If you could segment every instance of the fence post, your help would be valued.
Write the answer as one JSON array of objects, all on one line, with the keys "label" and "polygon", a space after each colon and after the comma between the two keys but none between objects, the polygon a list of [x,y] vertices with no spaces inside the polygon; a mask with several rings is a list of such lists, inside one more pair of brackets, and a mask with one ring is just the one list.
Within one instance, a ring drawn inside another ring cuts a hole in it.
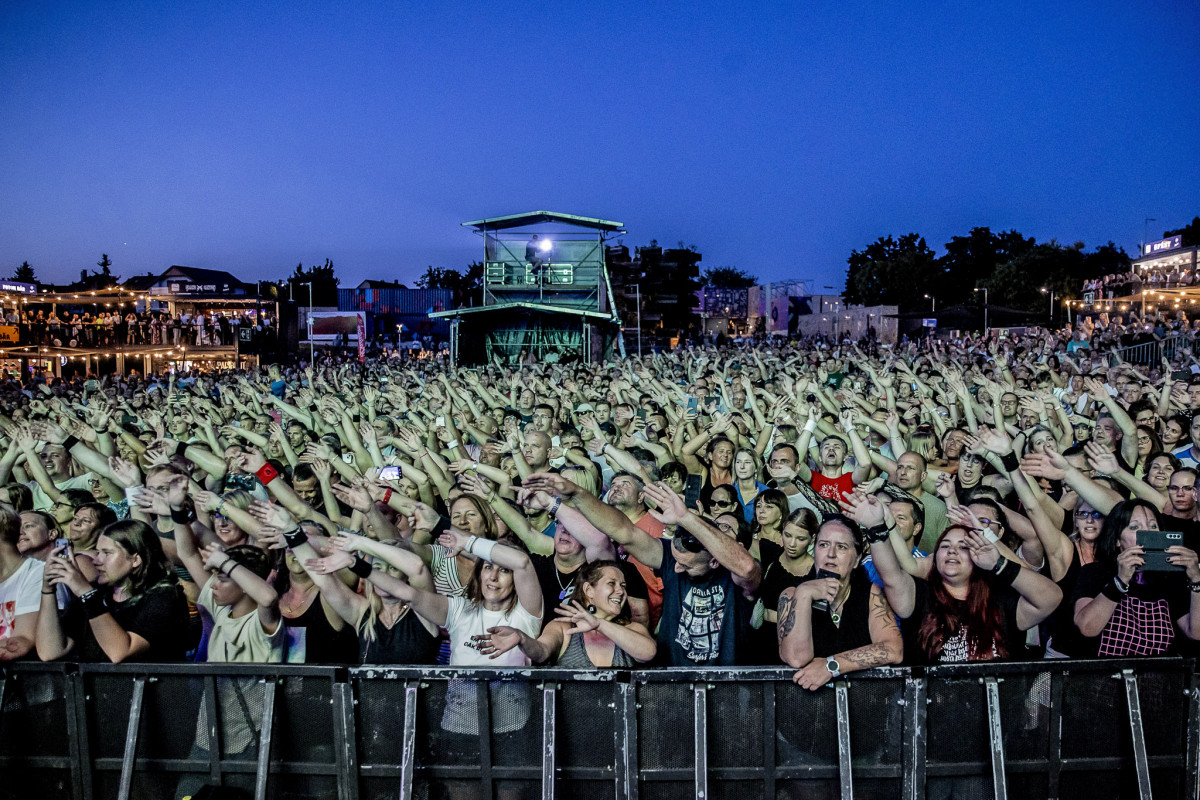
[{"label": "fence post", "polygon": [[358,800],[357,741],[354,713],[354,700],[353,687],[349,679],[344,676],[332,680],[331,691],[334,737],[334,748],[339,800]]},{"label": "fence post", "polygon": [[1120,676],[1123,682],[1127,701],[1128,718],[1130,723],[1139,795],[1142,800],[1151,800],[1151,789],[1148,760],[1144,735],[1143,719],[1140,704],[1136,674],[1130,669],[1125,669]]},{"label": "fence post", "polygon": [[763,760],[764,774],[763,797],[776,797],[776,707],[776,683],[772,681],[763,681]]},{"label": "fence post", "polygon": [[71,762],[72,793],[75,800],[92,800],[93,795],[90,750],[88,735],[86,704],[86,695],[83,685],[83,675],[76,670],[64,675],[65,689],[67,734],[69,738],[69,755]]},{"label": "fence post", "polygon": [[693,685],[694,699],[694,750],[695,754],[694,771],[694,787],[696,800],[708,800],[707,771],[707,710],[706,706],[707,686],[703,683],[697,683]]},{"label": "fence post", "polygon": [[404,723],[402,744],[400,800],[411,800],[413,793],[413,785],[415,758],[417,705],[418,682],[413,681],[406,681],[405,688]]},{"label": "fence post", "polygon": [[543,695],[543,728],[542,757],[542,783],[541,794],[542,800],[555,800],[556,759],[556,709],[557,687],[551,682],[542,685]]},{"label": "fence post", "polygon": [[616,715],[616,723],[614,733],[615,777],[616,800],[638,800],[637,715],[636,689],[634,682],[616,681],[614,699]]},{"label": "fence post", "polygon": [[848,689],[846,681],[842,680],[835,683],[839,771],[840,793],[842,800],[853,800],[854,794],[853,790]]},{"label": "fence post", "polygon": [[[1200,685],[1194,673],[1189,670],[1185,677],[1188,682],[1187,698],[1188,704],[1186,739],[1186,755],[1185,796],[1196,800],[1200,800]],[[1189,667],[1194,667],[1193,662],[1188,661]]]},{"label": "fence post", "polygon": [[902,797],[906,800],[924,800],[926,793],[926,743],[927,695],[926,678],[922,676],[914,677],[906,677],[904,701],[905,705],[903,732],[903,778]]},{"label": "fence post", "polygon": [[990,676],[983,679],[987,707],[989,736],[991,753],[994,793],[995,800],[1005,800],[1007,796],[1003,734],[999,703],[998,682],[996,678]]},{"label": "fence post", "polygon": [[128,800],[130,794],[132,779],[135,763],[139,729],[146,682],[147,678],[143,675],[137,675],[134,680],[127,727],[118,794],[118,800]]},{"label": "fence post", "polygon": [[258,759],[256,767],[255,792],[255,800],[265,800],[266,796],[273,731],[274,712],[276,692],[276,684],[275,679],[268,677],[262,679],[263,689],[263,706],[260,726]]}]

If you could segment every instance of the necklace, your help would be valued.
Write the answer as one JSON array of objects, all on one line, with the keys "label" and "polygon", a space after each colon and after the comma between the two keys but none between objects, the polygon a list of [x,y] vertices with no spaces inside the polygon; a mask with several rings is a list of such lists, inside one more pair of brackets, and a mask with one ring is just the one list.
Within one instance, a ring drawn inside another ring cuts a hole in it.
[{"label": "necklace", "polygon": [[[561,603],[573,596],[574,590],[574,585],[575,577],[573,577],[564,585],[562,579],[562,574],[556,563],[554,569],[556,580],[560,588],[559,599]],[[578,571],[578,566],[574,571]]]},{"label": "necklace", "polygon": [[[294,617],[298,609],[305,605],[312,592],[317,588],[316,584],[312,584],[304,590],[298,600],[281,603],[281,611],[285,616]],[[290,589],[288,594],[292,594]]]}]

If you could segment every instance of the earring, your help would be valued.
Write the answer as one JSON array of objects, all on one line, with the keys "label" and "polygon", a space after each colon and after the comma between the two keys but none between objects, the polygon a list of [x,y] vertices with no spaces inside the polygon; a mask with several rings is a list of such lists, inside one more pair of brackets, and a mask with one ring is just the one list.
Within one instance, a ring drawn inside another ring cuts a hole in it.
[{"label": "earring", "polygon": [[587,612],[593,614],[597,611],[596,606],[592,604],[588,604],[586,608]]}]

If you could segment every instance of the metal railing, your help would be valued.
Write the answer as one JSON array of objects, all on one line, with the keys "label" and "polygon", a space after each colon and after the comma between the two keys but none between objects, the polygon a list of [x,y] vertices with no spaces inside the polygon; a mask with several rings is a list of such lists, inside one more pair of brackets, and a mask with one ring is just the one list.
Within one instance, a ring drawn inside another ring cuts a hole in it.
[{"label": "metal railing", "polygon": [[452,668],[354,668],[240,665],[11,665],[0,672],[0,798],[169,798],[208,784],[234,786],[257,798],[423,798],[457,790],[479,797],[603,798],[716,797],[1110,797],[1200,797],[1200,696],[1191,663],[1174,658],[1130,661],[1061,661],[882,669],[852,675],[814,693],[792,684],[792,671],[774,668],[680,671],[459,670]]},{"label": "metal railing", "polygon": [[1155,367],[1159,365],[1164,357],[1168,359],[1173,359],[1176,351],[1180,346],[1191,342],[1191,338],[1177,333],[1158,340],[1122,348],[1117,348],[1110,351],[1110,366],[1114,366],[1113,356],[1120,362],[1142,366]]}]

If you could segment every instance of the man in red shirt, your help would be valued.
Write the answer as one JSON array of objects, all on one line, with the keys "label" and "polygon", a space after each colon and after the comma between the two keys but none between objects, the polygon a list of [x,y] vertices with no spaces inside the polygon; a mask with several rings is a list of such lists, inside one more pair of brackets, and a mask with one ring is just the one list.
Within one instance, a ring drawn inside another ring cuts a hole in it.
[{"label": "man in red shirt", "polygon": [[850,416],[844,411],[843,427],[847,430],[847,435],[854,445],[857,464],[851,472],[846,472],[846,462],[849,450],[846,439],[839,435],[827,435],[819,444],[819,471],[814,471],[809,468],[803,456],[807,454],[809,443],[817,428],[817,418],[814,413],[805,425],[796,445],[803,458],[797,466],[797,477],[810,484],[821,497],[837,502],[845,495],[853,491],[854,486],[869,480],[872,464],[864,444],[855,431]]}]

